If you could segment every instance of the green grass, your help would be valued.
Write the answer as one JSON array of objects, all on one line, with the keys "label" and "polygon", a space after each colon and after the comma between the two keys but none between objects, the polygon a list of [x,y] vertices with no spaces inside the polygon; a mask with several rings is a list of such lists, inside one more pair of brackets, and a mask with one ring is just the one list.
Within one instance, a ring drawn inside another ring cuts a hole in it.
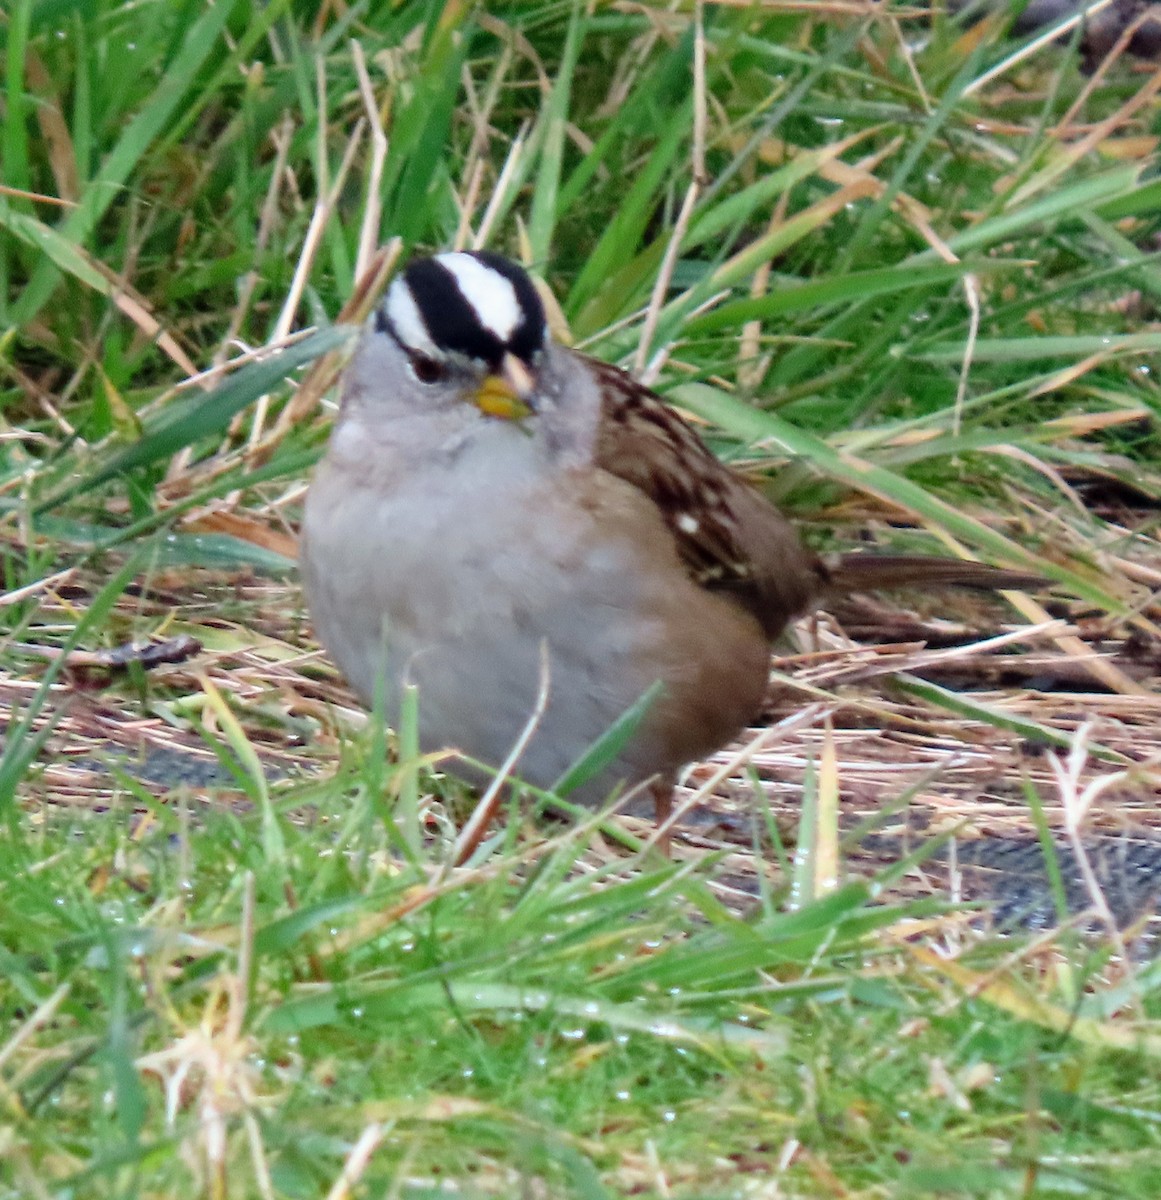
[{"label": "green grass", "polygon": [[[715,871],[617,859],[577,872],[587,835],[568,832],[521,846],[514,826],[472,871],[440,875],[400,866],[356,774],[349,790],[303,804],[293,791],[282,799],[310,822],[285,822],[272,846],[257,817],[154,807],[144,823],[126,806],[23,830],[5,844],[4,955],[13,1039],[5,1056],[10,1195],[26,1194],[33,1178],[76,1195],[169,1195],[189,1190],[191,1170],[210,1194],[261,1195],[256,1177],[269,1170],[274,1195],[323,1195],[360,1134],[380,1139],[362,1180],[365,1194],[437,1195],[439,1180],[455,1180],[471,1194],[510,1193],[539,1179],[551,1194],[622,1195],[665,1179],[680,1195],[733,1195],[752,1176],[781,1175],[787,1188],[825,1195],[832,1174],[851,1188],[913,1195],[1149,1194],[1161,1177],[1156,1119],[1156,1035],[1123,1044],[1100,1010],[1099,959],[1047,987],[1032,962],[1012,971],[1002,942],[966,950],[947,971],[897,937],[899,909],[873,905],[857,883],[790,913],[771,900],[741,920],[724,909],[705,882]],[[964,982],[997,967],[1005,983],[980,999],[965,995]],[[1043,1007],[1055,1000],[1066,1029],[1056,1033]],[[1154,972],[1143,972],[1134,987],[1148,993]],[[1109,1192],[1123,1171],[1133,1183]],[[215,1151],[215,1121],[227,1134]]]},{"label": "green grass", "polygon": [[[514,812],[463,868],[451,868],[457,798],[407,753],[396,768],[372,731],[318,781],[266,781],[255,747],[328,733],[325,684],[293,658],[306,633],[271,631],[261,600],[207,601],[190,572],[283,568],[305,478],[324,441],[335,362],[400,253],[476,242],[523,257],[551,286],[570,336],[600,356],[644,369],[825,546],[860,526],[911,525],[910,545],[958,542],[985,558],[1044,571],[1091,621],[1149,634],[1154,537],[1073,503],[1063,476],[1123,479],[1156,496],[1161,111],[1149,75],[1124,59],[1089,85],[1073,48],[1046,46],[1023,61],[999,14],[983,26],[722,6],[704,11],[704,94],[692,85],[700,48],[690,13],[603,4],[348,3],[14,0],[0,17],[0,402],[0,509],[6,589],[1,686],[9,718],[0,775],[0,1196],[345,1196],[374,1196],[1155,1196],[1161,1186],[1158,973],[1066,928],[1040,941],[978,934],[934,902],[882,903],[879,880],[820,888],[810,855],[780,873],[768,813],[754,813],[754,843],[772,864],[741,903],[726,853],[673,865],[627,847],[624,826],[544,823]],[[132,779],[100,811],[54,792],[41,752],[46,723],[109,715],[209,730],[240,778],[245,798],[153,797]],[[100,698],[77,698],[60,660],[46,672],[7,643],[97,648],[170,628],[168,614],[212,643],[207,675],[116,681]],[[833,782],[820,764],[799,840],[826,862],[834,845]],[[312,701],[290,706],[287,661]]]}]

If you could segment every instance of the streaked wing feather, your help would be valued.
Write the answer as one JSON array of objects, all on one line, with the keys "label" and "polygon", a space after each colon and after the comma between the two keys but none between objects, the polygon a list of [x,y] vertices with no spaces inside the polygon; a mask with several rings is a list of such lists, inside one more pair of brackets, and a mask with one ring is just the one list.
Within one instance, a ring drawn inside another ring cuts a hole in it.
[{"label": "streaked wing feather", "polygon": [[675,539],[677,550],[693,579],[709,589],[720,590],[754,615],[771,637],[777,636],[788,620],[807,609],[822,585],[821,564],[800,542],[792,526],[759,493],[716,458],[693,429],[652,392],[640,386],[618,368],[590,359],[605,399],[595,464],[633,485],[653,499]]},{"label": "streaked wing feather", "polygon": [[[604,419],[597,449],[597,465],[644,491],[657,505],[676,540],[680,556],[697,580],[709,586],[744,586],[753,582],[753,564],[734,536],[729,492],[738,485],[688,424],[676,418],[657,397],[634,385],[620,370],[593,360],[599,371],[605,400]],[[696,472],[681,468],[692,462],[705,468]]]}]

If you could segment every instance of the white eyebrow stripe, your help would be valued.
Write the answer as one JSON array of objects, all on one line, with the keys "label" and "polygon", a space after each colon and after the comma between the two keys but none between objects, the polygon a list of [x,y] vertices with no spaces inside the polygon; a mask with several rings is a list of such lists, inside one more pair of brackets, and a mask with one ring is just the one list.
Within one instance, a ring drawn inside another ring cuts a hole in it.
[{"label": "white eyebrow stripe", "polygon": [[446,357],[433,341],[410,289],[401,276],[390,285],[385,302],[385,309],[388,320],[399,341],[408,349],[441,362]]},{"label": "white eyebrow stripe", "polygon": [[436,260],[452,277],[461,293],[473,309],[482,327],[494,334],[503,344],[507,344],[525,317],[512,281],[466,252],[448,252],[436,256]]}]

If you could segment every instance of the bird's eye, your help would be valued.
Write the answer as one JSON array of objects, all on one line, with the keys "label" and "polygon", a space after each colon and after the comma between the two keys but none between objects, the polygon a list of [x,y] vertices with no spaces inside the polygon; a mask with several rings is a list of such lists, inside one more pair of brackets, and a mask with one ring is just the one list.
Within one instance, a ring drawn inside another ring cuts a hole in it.
[{"label": "bird's eye", "polygon": [[433,384],[439,382],[445,378],[446,372],[444,365],[437,361],[424,355],[413,354],[410,360],[412,369],[417,379],[423,384]]}]

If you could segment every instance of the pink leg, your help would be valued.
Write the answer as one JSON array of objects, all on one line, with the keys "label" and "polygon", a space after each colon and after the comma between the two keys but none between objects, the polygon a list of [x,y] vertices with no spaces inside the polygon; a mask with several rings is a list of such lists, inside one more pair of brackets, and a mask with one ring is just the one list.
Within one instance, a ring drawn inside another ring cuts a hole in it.
[{"label": "pink leg", "polygon": [[[650,792],[653,798],[655,813],[655,820],[659,828],[664,827],[672,813],[673,779],[666,777],[657,780],[650,785]],[[669,828],[665,828],[658,840],[658,848],[666,858],[670,857],[671,847],[671,836]]]}]

